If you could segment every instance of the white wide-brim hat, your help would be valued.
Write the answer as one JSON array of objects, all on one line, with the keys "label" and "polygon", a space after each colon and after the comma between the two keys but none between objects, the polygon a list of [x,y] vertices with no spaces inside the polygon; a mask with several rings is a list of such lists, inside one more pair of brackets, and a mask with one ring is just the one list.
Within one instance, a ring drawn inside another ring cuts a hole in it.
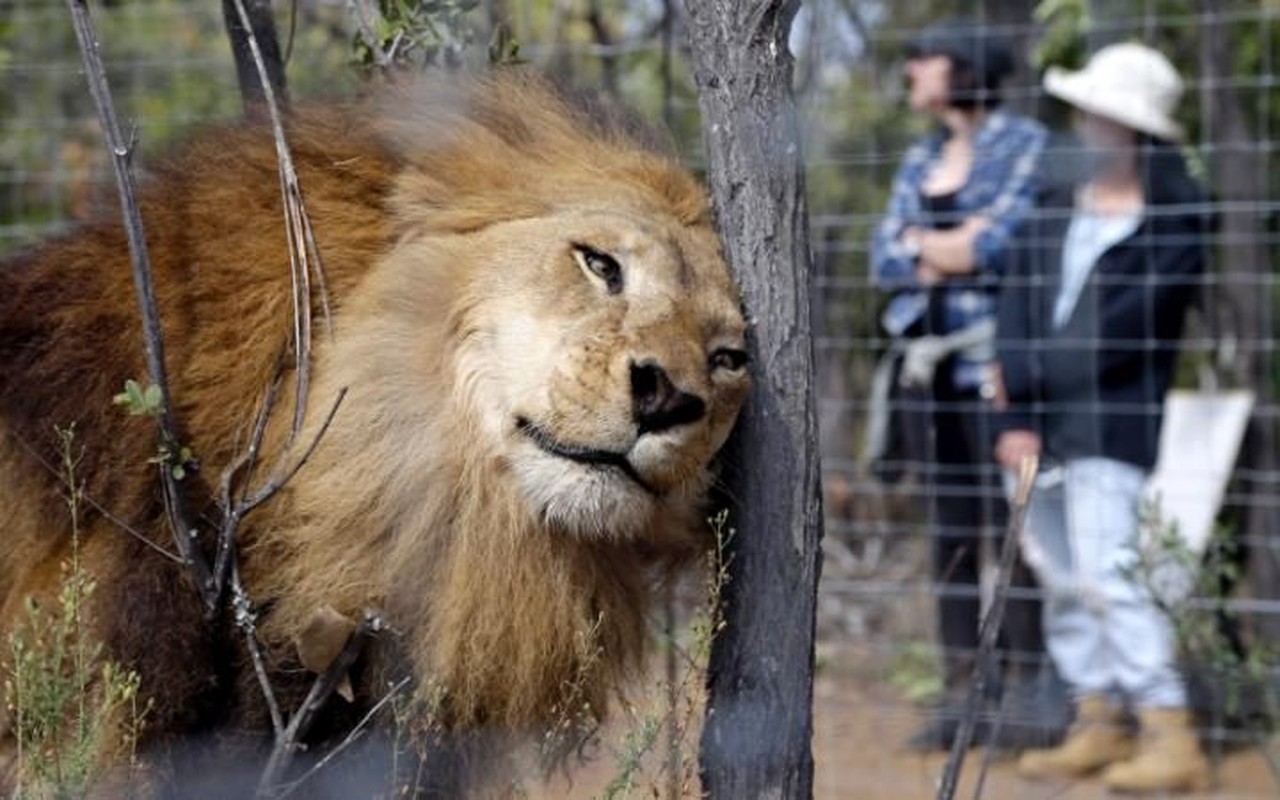
[{"label": "white wide-brim hat", "polygon": [[1082,110],[1111,120],[1138,131],[1168,140],[1180,141],[1184,134],[1183,127],[1172,118],[1183,92],[1183,82],[1173,65],[1158,51],[1137,43],[1122,43],[1105,47],[1096,52],[1082,70],[1073,72],[1052,66],[1045,74],[1044,87],[1048,93]]}]

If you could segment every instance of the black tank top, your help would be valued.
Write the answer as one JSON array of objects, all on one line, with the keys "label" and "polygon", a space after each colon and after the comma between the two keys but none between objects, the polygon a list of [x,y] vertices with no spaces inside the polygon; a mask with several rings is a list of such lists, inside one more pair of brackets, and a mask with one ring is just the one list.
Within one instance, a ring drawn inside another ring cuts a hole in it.
[{"label": "black tank top", "polygon": [[[925,226],[937,230],[951,229],[959,226],[963,218],[958,207],[958,190],[942,194],[928,194],[921,191],[920,200]],[[937,335],[948,333],[946,298],[946,283],[932,286],[928,292],[928,309],[923,322],[923,333]]]},{"label": "black tank top", "polygon": [[958,227],[962,221],[963,217],[958,208],[958,190],[943,194],[929,194],[922,192],[920,196],[920,201],[925,223],[928,227],[939,230],[944,230]]}]

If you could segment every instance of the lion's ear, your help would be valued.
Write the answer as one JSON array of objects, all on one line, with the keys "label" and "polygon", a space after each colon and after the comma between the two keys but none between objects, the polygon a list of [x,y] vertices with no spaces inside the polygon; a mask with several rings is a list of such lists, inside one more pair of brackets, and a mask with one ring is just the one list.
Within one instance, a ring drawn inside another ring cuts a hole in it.
[{"label": "lion's ear", "polygon": [[[308,670],[317,674],[323,674],[343,650],[356,626],[355,621],[339,612],[331,606],[325,605],[317,610],[304,630],[294,638],[301,664]],[[355,699],[349,676],[344,676],[336,690],[339,695],[350,703]]]},{"label": "lion's ear", "polygon": [[407,170],[398,180],[392,201],[399,225],[418,232],[465,234],[496,223],[545,215],[551,210],[549,204],[536,194],[507,186],[497,185],[478,177],[468,184],[443,181],[424,171]]},{"label": "lion's ear", "polygon": [[499,222],[544,215],[570,197],[610,199],[625,191],[688,225],[705,224],[709,218],[708,198],[698,182],[671,156],[645,143],[648,138],[638,123],[631,125],[599,104],[570,96],[532,72],[505,70],[481,76],[429,77],[394,88],[377,100],[379,113],[372,114],[381,140],[402,167],[392,203],[402,222],[440,232],[466,233]]}]

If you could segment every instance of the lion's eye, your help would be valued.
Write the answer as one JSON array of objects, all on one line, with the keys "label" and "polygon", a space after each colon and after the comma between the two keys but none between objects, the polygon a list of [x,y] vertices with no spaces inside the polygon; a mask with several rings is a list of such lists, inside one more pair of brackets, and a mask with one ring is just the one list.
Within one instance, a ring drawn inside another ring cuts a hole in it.
[{"label": "lion's eye", "polygon": [[732,348],[718,348],[709,356],[709,365],[711,369],[737,371],[742,369],[749,363],[749,356],[746,351]]},{"label": "lion's eye", "polygon": [[582,265],[585,269],[603,281],[609,294],[619,294],[623,287],[623,279],[622,268],[616,260],[608,254],[590,247],[580,244],[575,246],[575,254]]}]

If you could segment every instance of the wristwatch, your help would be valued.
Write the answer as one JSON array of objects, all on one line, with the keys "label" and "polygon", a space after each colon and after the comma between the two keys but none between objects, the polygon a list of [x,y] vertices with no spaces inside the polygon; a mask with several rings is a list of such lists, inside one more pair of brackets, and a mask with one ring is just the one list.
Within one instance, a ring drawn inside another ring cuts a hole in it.
[{"label": "wristwatch", "polygon": [[901,247],[906,256],[913,260],[918,260],[921,254],[922,248],[919,238],[915,236],[901,238]]}]

